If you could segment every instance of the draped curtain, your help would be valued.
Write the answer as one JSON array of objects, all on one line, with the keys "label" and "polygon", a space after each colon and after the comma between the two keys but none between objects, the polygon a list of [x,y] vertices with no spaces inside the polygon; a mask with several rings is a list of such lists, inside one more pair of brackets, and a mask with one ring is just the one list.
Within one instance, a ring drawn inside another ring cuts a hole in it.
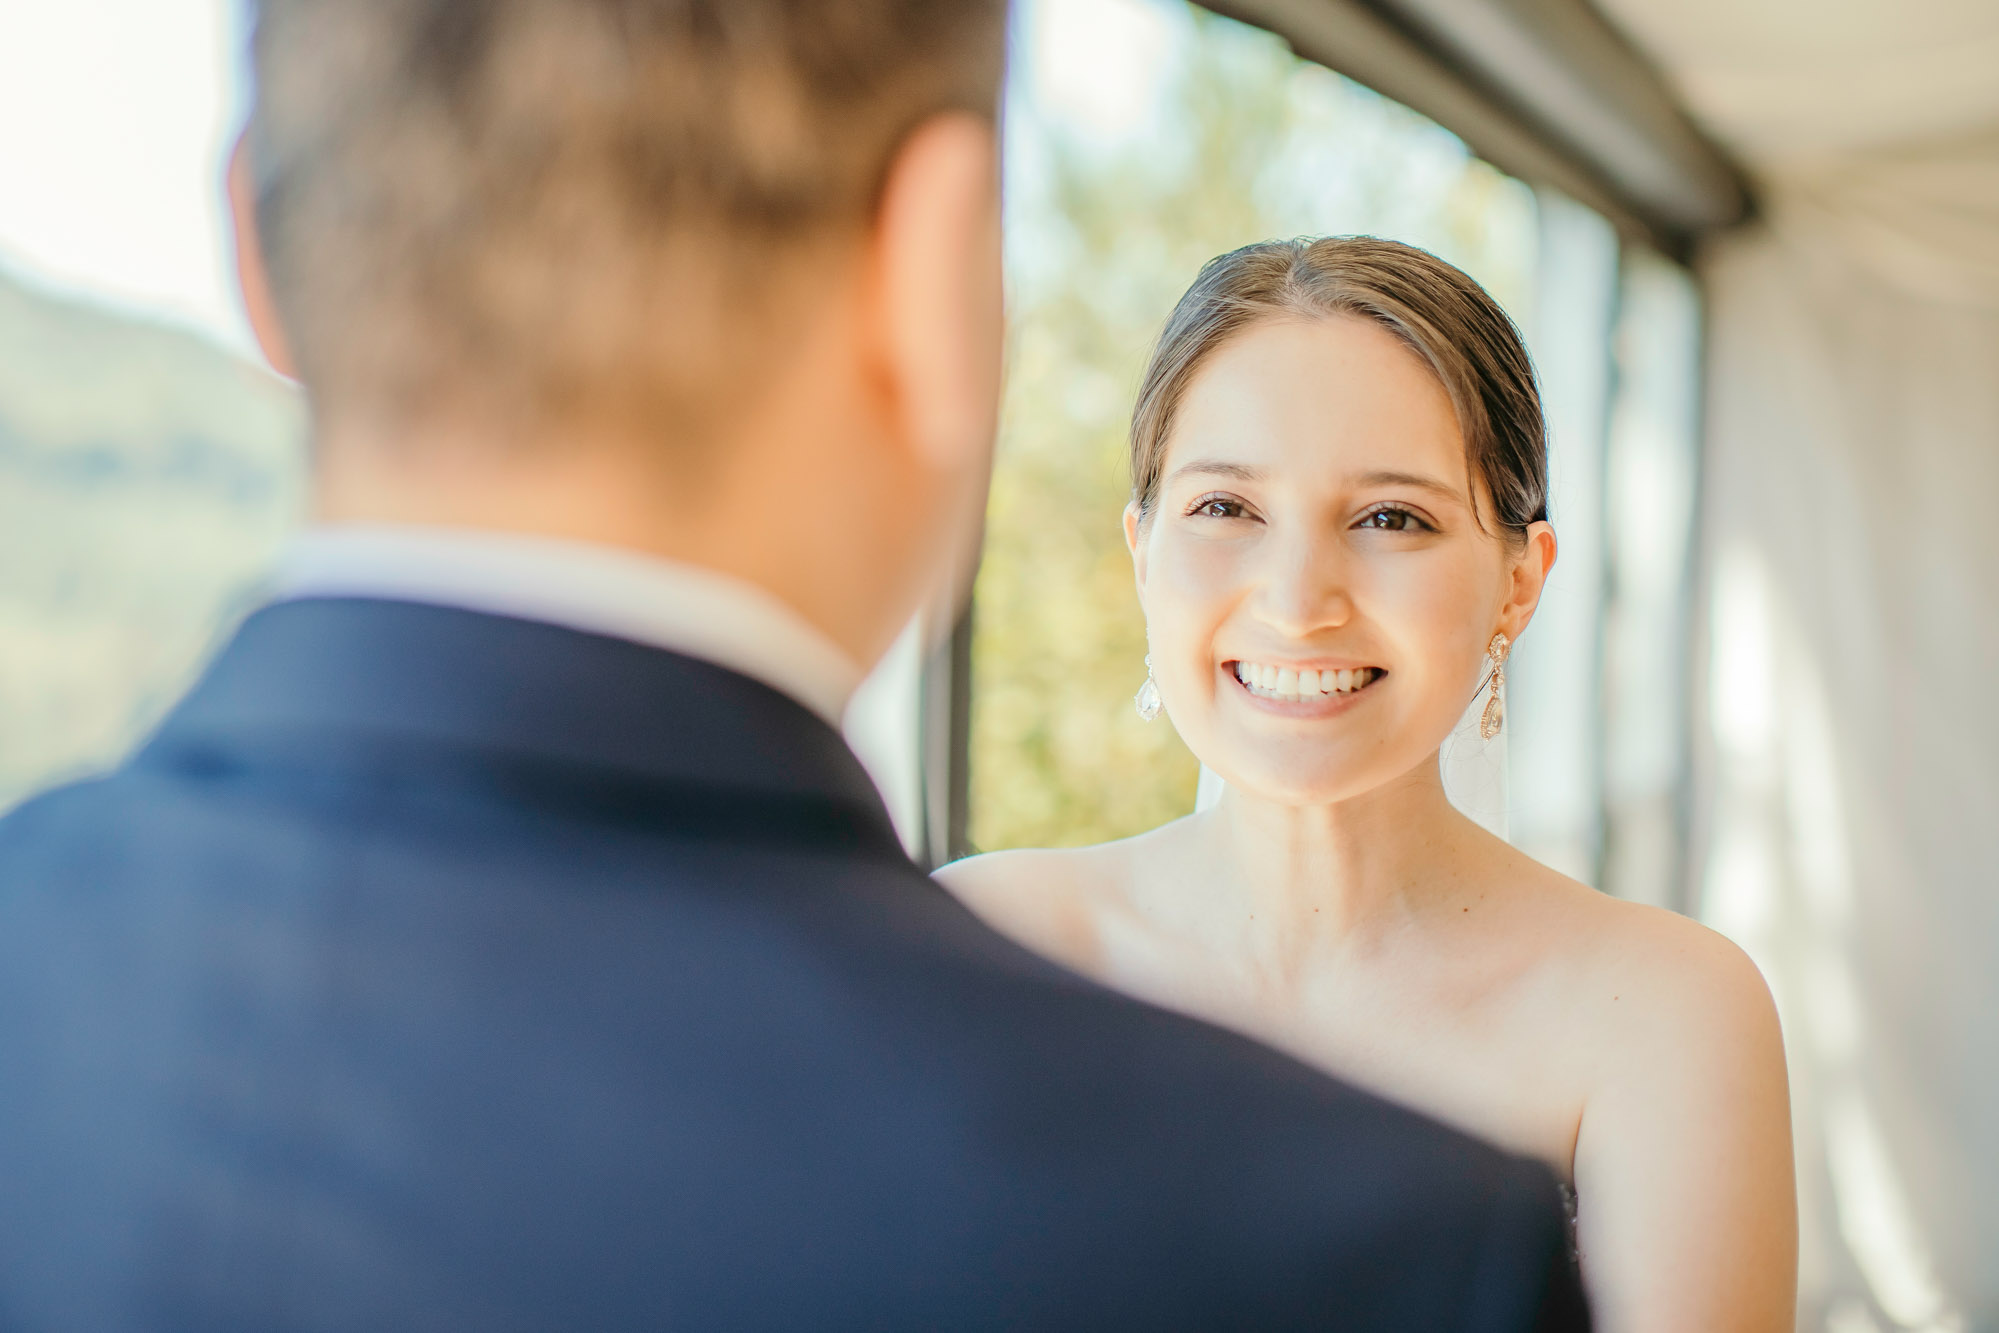
[{"label": "draped curtain", "polygon": [[1804,1211],[1801,1328],[1999,1328],[1999,144],[1999,138],[1973,136],[1913,151],[1851,154],[1767,178],[1763,221],[1710,247],[1701,266],[1710,315],[1707,449],[1703,522],[1706,728],[1697,819],[1700,913],[1755,956],[1778,996],[1792,1063]]}]

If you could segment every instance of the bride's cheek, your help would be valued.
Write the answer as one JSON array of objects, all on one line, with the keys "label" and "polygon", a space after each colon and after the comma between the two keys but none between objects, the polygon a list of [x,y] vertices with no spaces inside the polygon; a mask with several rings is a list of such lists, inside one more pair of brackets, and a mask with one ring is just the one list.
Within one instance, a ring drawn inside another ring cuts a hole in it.
[{"label": "bride's cheek", "polygon": [[1379,618],[1396,622],[1411,636],[1443,647],[1470,633],[1476,638],[1481,600],[1477,577],[1454,552],[1398,552],[1399,558],[1382,558],[1367,562],[1365,584],[1361,591]]},{"label": "bride's cheek", "polygon": [[1255,550],[1249,542],[1183,540],[1174,543],[1159,553],[1164,557],[1155,567],[1151,579],[1168,578],[1175,595],[1189,602],[1200,603],[1226,599],[1236,594],[1254,576]]},{"label": "bride's cheek", "polygon": [[1233,562],[1223,553],[1167,548],[1155,552],[1140,601],[1157,643],[1158,631],[1171,625],[1176,633],[1185,632],[1205,622],[1212,622],[1225,615],[1239,581]]},{"label": "bride's cheek", "polygon": [[1391,645],[1391,670],[1399,670],[1405,688],[1399,692],[1410,726],[1424,732],[1452,726],[1477,684],[1494,608],[1475,570],[1445,551],[1428,558],[1386,563],[1366,593],[1368,612]]}]

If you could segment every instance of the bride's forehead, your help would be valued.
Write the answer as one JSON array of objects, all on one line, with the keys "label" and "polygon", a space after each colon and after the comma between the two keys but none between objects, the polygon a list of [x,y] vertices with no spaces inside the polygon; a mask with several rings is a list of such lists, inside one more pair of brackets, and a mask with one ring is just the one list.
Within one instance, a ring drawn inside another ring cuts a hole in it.
[{"label": "bride's forehead", "polygon": [[1463,441],[1448,393],[1426,362],[1394,335],[1368,320],[1345,317],[1307,320],[1271,320],[1248,329],[1214,351],[1186,388],[1169,444],[1168,457],[1195,447],[1205,454],[1219,447],[1305,465],[1360,453],[1412,461],[1427,458],[1441,464],[1454,455],[1462,465]]},{"label": "bride's forehead", "polygon": [[[1345,393],[1321,380],[1315,384],[1270,377],[1254,369],[1246,376],[1231,376],[1226,366],[1208,386],[1193,385],[1169,439],[1161,471],[1170,479],[1193,468],[1215,472],[1240,471],[1243,480],[1281,479],[1293,484],[1329,484],[1364,475],[1385,472],[1422,474],[1461,488],[1469,477],[1465,445],[1449,400],[1426,372],[1411,386],[1386,386],[1363,379]],[[1426,382],[1435,392],[1416,393]]]},{"label": "bride's forehead", "polygon": [[1212,347],[1189,387],[1197,390],[1204,379],[1284,381],[1303,392],[1339,385],[1357,385],[1419,398],[1448,395],[1425,357],[1394,332],[1372,319],[1346,314],[1308,316],[1282,315],[1260,318]]}]

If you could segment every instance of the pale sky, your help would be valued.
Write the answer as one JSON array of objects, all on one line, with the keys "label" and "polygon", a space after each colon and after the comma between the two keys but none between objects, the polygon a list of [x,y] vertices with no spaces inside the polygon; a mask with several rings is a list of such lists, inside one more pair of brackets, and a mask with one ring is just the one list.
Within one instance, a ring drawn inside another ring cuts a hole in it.
[{"label": "pale sky", "polygon": [[1114,141],[1142,133],[1156,109],[1178,45],[1192,29],[1186,9],[1172,0],[1015,0],[1020,32],[1013,51],[1023,66],[1016,70],[1015,87],[1033,100],[1040,111],[1087,138]]},{"label": "pale sky", "polygon": [[235,0],[0,0],[0,265],[54,289],[82,294],[195,327],[233,346],[248,347],[248,336],[233,288],[220,197],[222,162],[241,99]]},{"label": "pale sky", "polygon": [[[242,59],[244,17],[237,0],[0,0],[0,267],[50,288],[186,325],[242,350],[252,346],[234,287],[220,185],[224,156],[247,99]],[[1041,110],[1084,136],[1114,140],[1139,131],[1156,101],[1161,73],[1187,26],[1184,14],[1172,0],[1027,0],[1020,4],[1017,85]]]}]

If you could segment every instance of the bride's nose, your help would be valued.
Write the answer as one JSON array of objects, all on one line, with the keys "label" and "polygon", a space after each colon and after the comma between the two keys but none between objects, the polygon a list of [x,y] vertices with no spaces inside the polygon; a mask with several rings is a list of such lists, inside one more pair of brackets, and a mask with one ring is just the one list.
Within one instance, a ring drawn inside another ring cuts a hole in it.
[{"label": "bride's nose", "polygon": [[1289,637],[1303,638],[1315,632],[1345,626],[1355,613],[1350,586],[1351,563],[1346,545],[1334,535],[1314,532],[1298,532],[1266,544],[1255,597],[1255,612],[1273,629]]}]

